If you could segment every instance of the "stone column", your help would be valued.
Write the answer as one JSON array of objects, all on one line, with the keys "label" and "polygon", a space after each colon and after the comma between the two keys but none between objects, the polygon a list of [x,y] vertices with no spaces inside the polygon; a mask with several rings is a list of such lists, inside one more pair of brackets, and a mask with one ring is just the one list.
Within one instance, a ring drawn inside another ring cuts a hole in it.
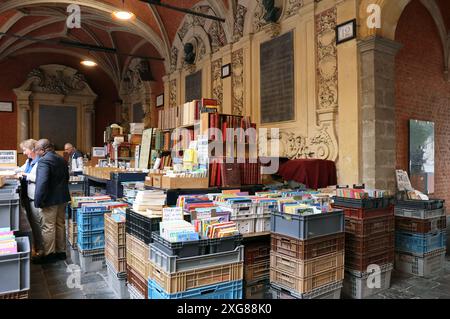
[{"label": "stone column", "polygon": [[92,142],[93,132],[93,125],[94,107],[91,105],[87,105],[84,109],[84,143],[85,153],[91,153],[93,144]]},{"label": "stone column", "polygon": [[396,186],[395,170],[396,166],[395,96],[395,55],[402,46],[398,42],[374,36],[363,40],[358,43],[360,60],[361,124],[362,178],[367,187],[394,190]]},{"label": "stone column", "polygon": [[18,119],[18,143],[30,138],[30,111],[31,111],[29,98],[32,92],[14,90],[17,97]]}]

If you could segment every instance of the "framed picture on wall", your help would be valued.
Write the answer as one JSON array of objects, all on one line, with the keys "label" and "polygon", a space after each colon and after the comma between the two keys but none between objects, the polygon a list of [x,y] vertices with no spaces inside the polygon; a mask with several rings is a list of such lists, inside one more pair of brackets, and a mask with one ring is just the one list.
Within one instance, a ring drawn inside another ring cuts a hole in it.
[{"label": "framed picture on wall", "polygon": [[231,76],[231,64],[227,64],[227,65],[222,66],[222,71],[221,78],[223,79],[228,77]]},{"label": "framed picture on wall", "polygon": [[356,34],[357,24],[356,19],[349,21],[341,24],[336,27],[336,44],[340,44],[351,40],[356,38]]},{"label": "framed picture on wall", "polygon": [[0,101],[0,112],[13,112],[13,102],[11,101]]},{"label": "framed picture on wall", "polygon": [[157,96],[156,101],[156,107],[160,107],[164,106],[164,94],[161,94]]}]

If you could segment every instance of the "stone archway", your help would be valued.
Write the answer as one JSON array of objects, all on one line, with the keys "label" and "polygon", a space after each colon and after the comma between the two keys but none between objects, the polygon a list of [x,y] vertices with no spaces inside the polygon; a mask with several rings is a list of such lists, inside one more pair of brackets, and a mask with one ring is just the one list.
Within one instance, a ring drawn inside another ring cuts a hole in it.
[{"label": "stone archway", "polygon": [[[43,106],[48,106],[60,108],[76,108],[76,141],[66,141],[76,143],[78,148],[86,153],[91,152],[94,126],[94,116],[95,110],[94,103],[97,97],[88,84],[84,76],[76,70],[66,66],[53,64],[51,65],[43,65],[31,71],[23,85],[13,90],[17,98],[18,112],[17,111],[18,129],[18,138],[19,142],[30,138],[36,139],[40,138],[40,111]],[[51,135],[45,137],[51,139]]]}]

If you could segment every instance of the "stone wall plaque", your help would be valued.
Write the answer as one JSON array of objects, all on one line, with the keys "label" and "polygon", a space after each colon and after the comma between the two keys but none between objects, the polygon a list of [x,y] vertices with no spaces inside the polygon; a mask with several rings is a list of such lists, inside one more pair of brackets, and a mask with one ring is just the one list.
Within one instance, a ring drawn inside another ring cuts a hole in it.
[{"label": "stone wall plaque", "polygon": [[185,102],[190,102],[194,100],[200,100],[202,97],[202,72],[201,70],[197,72],[190,75],[186,76],[186,82],[185,89],[186,95]]},{"label": "stone wall plaque", "polygon": [[293,32],[289,32],[276,38],[261,44],[260,54],[261,96],[261,124],[278,122],[295,120],[294,99],[294,57]]},{"label": "stone wall plaque", "polygon": [[77,145],[77,107],[55,106],[49,106],[41,105],[39,108],[39,138],[48,138],[54,145],[56,150],[63,150],[65,143],[70,143]]}]

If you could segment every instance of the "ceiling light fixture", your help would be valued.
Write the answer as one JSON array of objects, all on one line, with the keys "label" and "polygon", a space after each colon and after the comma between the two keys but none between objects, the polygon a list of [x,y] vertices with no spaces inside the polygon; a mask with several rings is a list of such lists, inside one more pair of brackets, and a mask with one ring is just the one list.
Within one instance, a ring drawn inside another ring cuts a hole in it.
[{"label": "ceiling light fixture", "polygon": [[80,62],[83,65],[89,67],[93,67],[97,66],[97,63],[91,60],[84,60]]},{"label": "ceiling light fixture", "polygon": [[117,19],[122,20],[129,20],[135,17],[135,15],[131,12],[126,10],[125,7],[125,0],[123,0],[122,3],[123,3],[123,7],[122,10],[115,11],[111,14]]}]

